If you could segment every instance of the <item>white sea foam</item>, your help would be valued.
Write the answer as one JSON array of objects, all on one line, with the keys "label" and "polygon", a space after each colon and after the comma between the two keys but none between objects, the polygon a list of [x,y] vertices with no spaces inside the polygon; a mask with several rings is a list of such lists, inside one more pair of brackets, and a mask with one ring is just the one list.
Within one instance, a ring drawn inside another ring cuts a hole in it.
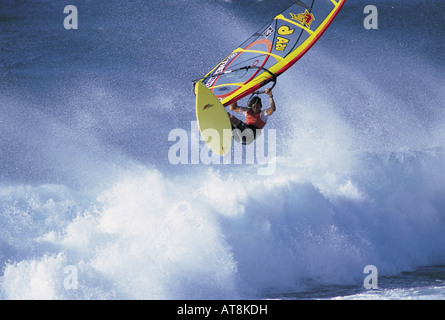
[{"label": "white sea foam", "polygon": [[[437,177],[443,157],[442,150],[431,153],[407,154],[372,158],[367,164],[367,172],[374,171],[373,178],[364,175],[357,181],[338,179],[336,188],[331,180],[325,191],[306,179],[303,169],[285,164],[279,166],[283,171],[268,179],[240,174],[228,177],[208,168],[198,175],[168,178],[156,170],[142,168],[125,176],[91,202],[78,201],[79,196],[60,186],[22,187],[2,188],[2,224],[8,237],[3,236],[3,261],[6,265],[1,278],[2,298],[47,298],[51,299],[79,297],[100,298],[147,298],[151,299],[224,298],[260,296],[268,292],[300,291],[309,284],[341,284],[361,283],[363,266],[374,263],[382,274],[390,274],[419,265],[444,262],[443,221],[443,180]],[[75,290],[66,290],[63,285],[64,267],[72,265],[78,269],[79,287]],[[17,228],[17,218],[21,219],[21,229]],[[405,184],[397,184],[403,177]],[[292,168],[293,175],[286,174]]]},{"label": "white sea foam", "polygon": [[[376,265],[380,275],[393,275],[420,265],[445,264],[445,222],[444,113],[440,106],[443,99],[442,74],[435,73],[432,65],[417,56],[418,67],[400,68],[412,57],[397,50],[398,59],[378,60],[385,70],[400,70],[395,74],[386,72],[381,85],[380,71],[371,63],[364,64],[361,53],[382,43],[371,36],[367,49],[357,49],[360,59],[338,57],[337,42],[327,50],[320,42],[298,65],[298,72],[282,75],[274,92],[278,110],[267,125],[277,129],[277,159],[275,173],[270,176],[258,176],[255,166],[184,166],[178,168],[164,162],[169,149],[168,132],[179,123],[188,128],[193,118],[193,98],[184,82],[191,80],[189,38],[193,31],[206,37],[200,41],[213,41],[218,52],[234,45],[233,34],[243,39],[251,34],[231,9],[218,4],[218,15],[230,28],[212,39],[218,30],[211,4],[193,5],[176,1],[173,14],[196,16],[195,10],[212,20],[197,24],[193,20],[180,30],[163,24],[153,12],[112,2],[108,8],[94,3],[89,8],[91,32],[65,50],[71,63],[67,69],[79,71],[81,82],[59,73],[57,85],[46,79],[42,85],[58,87],[47,92],[34,79],[36,70],[12,59],[7,66],[13,80],[23,73],[32,79],[16,87],[8,81],[8,87],[18,91],[2,97],[1,141],[0,230],[0,299],[169,299],[262,298],[274,293],[299,292],[324,285],[362,285],[364,265]],[[147,39],[156,36],[159,44],[173,36],[177,37],[181,54],[155,45],[150,52],[143,51],[148,41],[126,37],[141,29],[140,21],[147,24],[143,34]],[[49,49],[26,58],[44,75],[57,47],[64,52],[59,38]],[[110,24],[122,33],[110,32],[103,43],[103,31],[94,24],[101,9],[108,9]],[[344,32],[344,21],[329,34],[347,48],[346,36],[358,37],[358,33]],[[199,61],[194,64],[192,73],[206,71],[211,65]],[[206,55],[203,60],[217,59],[214,53],[197,47],[197,56]],[[96,62],[102,59],[118,69],[105,71]],[[429,70],[426,81],[411,83],[424,70]],[[140,68],[157,65],[150,79]],[[401,78],[418,95],[397,86]],[[160,70],[156,57],[161,53],[168,56]],[[94,48],[79,44],[93,40],[101,45]],[[10,43],[19,43],[24,38],[13,34]],[[164,91],[178,83],[176,92]],[[405,293],[387,292],[393,298]],[[349,49],[341,49],[339,53],[350,54]],[[77,57],[94,57],[80,62]]]}]

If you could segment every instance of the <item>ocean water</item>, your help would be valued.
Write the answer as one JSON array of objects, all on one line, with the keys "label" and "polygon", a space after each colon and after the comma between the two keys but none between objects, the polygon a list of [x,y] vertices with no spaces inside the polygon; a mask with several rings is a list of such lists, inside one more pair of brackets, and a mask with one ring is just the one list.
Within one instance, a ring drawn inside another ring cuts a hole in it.
[{"label": "ocean water", "polygon": [[[257,145],[254,162],[249,161],[247,154],[238,161],[210,157],[196,130],[192,80],[200,77],[290,3],[282,0],[141,1],[109,1],[1,0],[0,11],[0,299],[445,299],[445,153],[444,26],[445,5],[442,0],[418,1],[349,0],[323,37],[297,64],[279,78],[274,93],[277,109],[264,133],[264,155]],[[71,4],[78,8],[78,30],[64,29],[64,7]],[[371,3],[378,9],[378,29],[366,30],[364,8]],[[378,288],[366,289],[365,267],[371,265],[378,269]],[[184,143],[186,163],[174,163],[180,137]]]}]

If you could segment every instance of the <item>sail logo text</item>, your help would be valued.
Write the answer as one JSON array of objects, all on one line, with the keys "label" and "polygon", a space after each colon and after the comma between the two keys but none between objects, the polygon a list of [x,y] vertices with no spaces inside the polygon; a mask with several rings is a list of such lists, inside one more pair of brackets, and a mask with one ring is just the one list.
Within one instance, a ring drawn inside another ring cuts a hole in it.
[{"label": "sail logo text", "polygon": [[294,33],[295,29],[291,29],[289,26],[285,25],[281,27],[280,27],[277,32],[280,36],[277,36],[276,47],[275,45],[275,50],[279,51],[283,51],[286,49],[288,42],[289,44],[289,39],[281,36],[286,36],[290,35]]}]

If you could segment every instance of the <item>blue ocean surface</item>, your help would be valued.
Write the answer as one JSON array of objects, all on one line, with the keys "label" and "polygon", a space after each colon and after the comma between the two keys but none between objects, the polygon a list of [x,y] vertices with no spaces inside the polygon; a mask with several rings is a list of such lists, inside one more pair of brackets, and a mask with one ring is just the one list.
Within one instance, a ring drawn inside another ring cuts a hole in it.
[{"label": "blue ocean surface", "polygon": [[[252,161],[246,149],[235,149],[225,158],[212,158],[196,127],[192,80],[202,77],[252,34],[292,3],[284,0],[105,1],[1,0],[0,13],[0,299],[445,299],[445,95],[444,26],[445,4],[442,0],[417,1],[348,0],[331,26],[307,54],[281,77],[273,91],[277,106],[264,131],[263,150],[257,144]],[[366,29],[364,8],[371,3],[378,11],[378,29]],[[78,11],[78,29],[66,29],[64,7],[74,5]],[[375,266],[378,288],[367,289],[365,266]],[[246,153],[236,159],[239,150]]]}]

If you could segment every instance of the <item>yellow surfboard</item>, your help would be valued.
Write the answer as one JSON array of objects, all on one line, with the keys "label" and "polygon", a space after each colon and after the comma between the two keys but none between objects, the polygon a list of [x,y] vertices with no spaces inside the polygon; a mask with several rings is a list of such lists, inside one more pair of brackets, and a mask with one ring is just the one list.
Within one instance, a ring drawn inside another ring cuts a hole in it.
[{"label": "yellow surfboard", "polygon": [[232,128],[229,117],[224,107],[211,91],[200,81],[195,85],[196,103],[196,115],[200,132],[205,142],[214,153],[221,155],[225,155],[231,150],[232,138]]}]

